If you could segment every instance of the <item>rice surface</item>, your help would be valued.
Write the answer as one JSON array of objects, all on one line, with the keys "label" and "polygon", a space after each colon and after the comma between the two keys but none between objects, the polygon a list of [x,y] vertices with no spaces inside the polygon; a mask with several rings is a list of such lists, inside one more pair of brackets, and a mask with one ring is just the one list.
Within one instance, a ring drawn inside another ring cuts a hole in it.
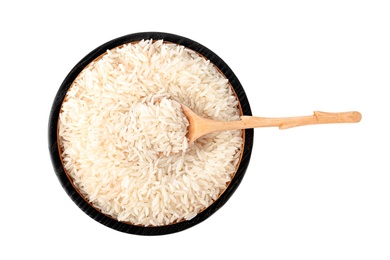
[{"label": "rice surface", "polygon": [[144,40],[137,43],[128,44],[109,50],[101,57],[88,65],[78,76],[68,91],[61,109],[59,121],[59,135],[64,167],[79,191],[93,206],[117,220],[145,226],[160,226],[191,219],[214,202],[226,188],[234,174],[241,155],[242,139],[242,131],[229,131],[209,134],[196,140],[190,147],[185,136],[188,122],[181,112],[179,103],[184,104],[203,117],[218,120],[239,120],[238,102],[227,80],[210,62],[193,51],[182,46],[161,41]]}]

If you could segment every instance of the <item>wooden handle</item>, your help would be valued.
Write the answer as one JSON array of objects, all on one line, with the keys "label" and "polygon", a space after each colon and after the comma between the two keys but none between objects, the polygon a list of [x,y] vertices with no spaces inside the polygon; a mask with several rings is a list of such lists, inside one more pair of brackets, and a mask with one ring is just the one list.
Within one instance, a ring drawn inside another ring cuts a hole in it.
[{"label": "wooden handle", "polygon": [[341,112],[335,113],[315,111],[312,116],[291,117],[279,118],[266,118],[262,117],[242,116],[241,121],[246,128],[269,127],[275,126],[280,128],[278,129],[286,129],[300,126],[318,124],[341,123],[356,123],[360,121],[362,117],[360,113],[356,111],[348,112]]}]

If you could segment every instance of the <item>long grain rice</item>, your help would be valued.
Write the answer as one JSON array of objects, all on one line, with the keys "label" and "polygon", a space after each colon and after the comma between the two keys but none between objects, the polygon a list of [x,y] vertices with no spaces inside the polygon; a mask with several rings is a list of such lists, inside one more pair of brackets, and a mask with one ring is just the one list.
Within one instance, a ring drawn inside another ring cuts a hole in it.
[{"label": "long grain rice", "polygon": [[161,41],[144,40],[137,43],[128,44],[107,51],[102,57],[91,63],[80,73],[68,91],[60,111],[59,130],[60,142],[64,167],[79,191],[93,206],[115,219],[137,225],[150,226],[160,226],[191,219],[214,202],[226,188],[235,172],[241,154],[242,138],[242,131],[229,131],[209,134],[199,139],[192,145],[188,146],[185,133],[188,122],[181,113],[177,102],[185,104],[203,117],[220,120],[239,120],[238,102],[227,80],[210,62],[193,51],[182,46]]}]

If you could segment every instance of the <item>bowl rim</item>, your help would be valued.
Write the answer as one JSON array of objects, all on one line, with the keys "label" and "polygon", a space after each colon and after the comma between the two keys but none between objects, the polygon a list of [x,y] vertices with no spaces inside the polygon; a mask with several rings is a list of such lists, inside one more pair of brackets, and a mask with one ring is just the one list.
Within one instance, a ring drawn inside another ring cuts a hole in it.
[{"label": "bowl rim", "polygon": [[53,102],[49,117],[48,134],[48,141],[50,156],[55,173],[61,185],[68,195],[81,210],[96,221],[112,229],[126,233],[138,235],[164,235],[179,232],[194,226],[202,222],[208,218],[221,208],[230,198],[239,186],[245,174],[250,160],[253,144],[253,129],[246,129],[241,159],[237,169],[230,183],[218,199],[205,209],[190,220],[182,221],[164,226],[139,226],[124,222],[120,222],[104,214],[89,204],[73,186],[62,165],[62,160],[59,153],[57,138],[57,134],[58,120],[62,103],[68,90],[76,78],[85,67],[108,50],[129,43],[147,39],[160,40],[177,44],[182,45],[202,55],[217,67],[220,71],[229,81],[239,101],[243,115],[252,115],[251,109],[245,92],[241,84],[236,76],[231,69],[222,59],[209,49],[197,42],[185,37],[169,33],[159,32],[140,32],[122,36],[109,41],[96,48],[89,53],[75,65],[65,78],[59,88]]}]

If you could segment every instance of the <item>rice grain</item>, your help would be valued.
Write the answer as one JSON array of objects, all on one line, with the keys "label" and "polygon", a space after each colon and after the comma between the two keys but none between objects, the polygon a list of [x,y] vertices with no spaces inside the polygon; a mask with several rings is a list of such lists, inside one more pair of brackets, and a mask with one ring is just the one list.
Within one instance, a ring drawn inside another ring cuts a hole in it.
[{"label": "rice grain", "polygon": [[191,219],[204,209],[211,205],[226,188],[234,174],[241,154],[242,132],[238,130],[210,134],[198,139],[193,145],[189,146],[185,136],[188,122],[181,112],[179,103],[183,103],[203,117],[218,120],[239,120],[238,102],[226,78],[207,60],[195,52],[182,46],[161,41],[144,40],[137,43],[128,44],[109,50],[101,57],[88,65],[78,76],[69,89],[62,105],[59,120],[59,135],[64,167],[75,185],[88,202],[105,214],[118,220],[144,226],[160,226]]}]

